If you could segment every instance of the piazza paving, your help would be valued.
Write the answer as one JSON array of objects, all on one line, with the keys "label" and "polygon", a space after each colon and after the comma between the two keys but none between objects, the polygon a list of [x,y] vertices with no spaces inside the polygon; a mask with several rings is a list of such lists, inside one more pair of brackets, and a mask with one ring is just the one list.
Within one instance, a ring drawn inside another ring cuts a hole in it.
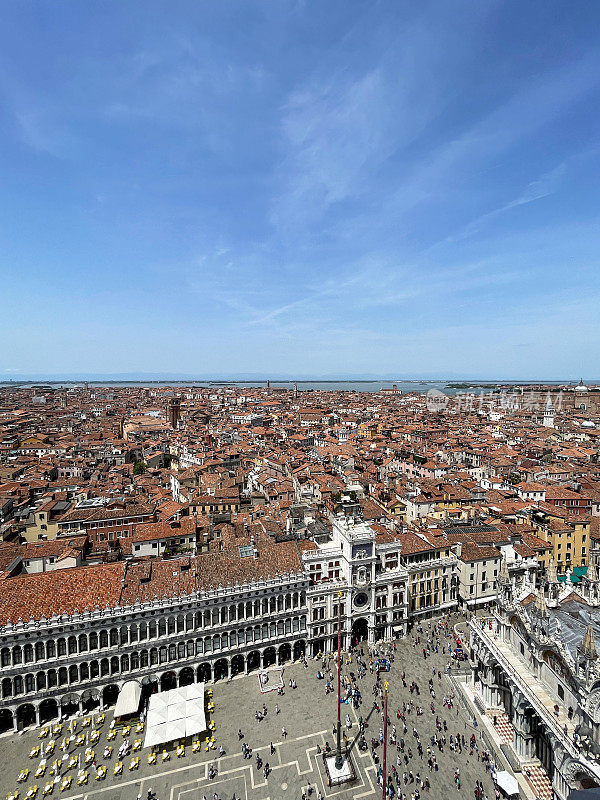
[{"label": "piazza paving", "polygon": [[[214,725],[215,747],[223,746],[225,752],[220,757],[218,750],[208,750],[203,736],[200,749],[194,752],[191,741],[186,741],[184,754],[178,757],[176,743],[167,747],[168,760],[163,760],[163,747],[157,748],[156,764],[148,764],[149,750],[143,748],[122,758],[122,774],[114,775],[118,749],[124,740],[120,724],[115,726],[116,736],[109,742],[112,711],[107,709],[103,725],[97,726],[97,712],[90,716],[90,724],[83,728],[85,717],[79,717],[75,733],[81,743],[72,742],[66,753],[58,749],[68,725],[56,739],[55,751],[46,757],[46,774],[33,777],[52,733],[45,739],[39,739],[40,728],[0,737],[0,797],[5,798],[18,789],[19,800],[27,797],[28,790],[37,784],[37,797],[41,799],[45,786],[52,784],[52,794],[68,799],[94,797],[118,800],[146,798],[150,789],[159,800],[213,800],[215,793],[220,800],[263,800],[279,798],[300,798],[307,785],[312,787],[312,796],[334,797],[338,800],[381,797],[382,790],[377,784],[377,770],[369,749],[360,752],[356,743],[359,715],[366,721],[365,740],[378,739],[382,715],[373,708],[375,675],[368,670],[364,678],[356,678],[363,704],[356,710],[348,704],[342,705],[342,721],[349,712],[353,727],[348,731],[357,780],[340,787],[328,787],[320,749],[335,744],[336,692],[325,694],[325,684],[330,668],[335,675],[335,661],[325,668],[325,679],[316,678],[322,661],[309,658],[307,668],[300,663],[285,666],[283,697],[274,692],[260,694],[258,673],[211,685],[215,709],[208,717]],[[442,699],[452,688],[444,671],[449,659],[446,648],[451,639],[439,639],[439,652],[423,659],[422,644],[412,645],[418,631],[396,642],[395,656],[390,672],[383,675],[389,682],[389,716],[400,740],[403,726],[396,713],[407,701],[423,707],[423,715],[417,716],[414,710],[407,715],[406,749],[413,748],[409,765],[397,767],[401,777],[404,771],[429,779],[430,791],[421,790],[421,798],[472,798],[476,780],[482,781],[487,798],[494,798],[493,782],[476,752],[470,756],[468,742],[474,732],[481,748],[480,734],[469,714],[458,701],[451,710],[442,705]],[[446,736],[463,734],[468,744],[459,754],[446,745],[443,752],[434,747],[439,770],[429,770],[427,748],[436,729],[436,716],[448,723]],[[417,782],[394,784],[397,793],[405,792],[409,799],[417,787]],[[434,669],[435,713],[431,714],[428,682]],[[411,730],[416,728],[426,751],[420,759]],[[397,747],[388,746],[388,771],[396,765]],[[257,755],[271,767],[267,779],[257,765]],[[356,660],[344,664],[342,674],[357,673]],[[84,765],[86,748],[93,748],[95,764]],[[86,768],[88,782],[78,787],[78,771]],[[50,777],[51,764],[60,758],[61,772]],[[144,733],[136,734],[134,722],[129,737],[131,743],[140,738],[143,744]],[[243,742],[253,750],[251,758],[244,758],[241,749]],[[268,712],[260,723],[255,716],[265,703]],[[454,777],[456,767],[460,769],[461,788],[455,788]],[[417,681],[421,695],[409,692],[409,683]],[[114,748],[109,758],[102,757],[107,743]],[[71,786],[61,792],[61,783],[70,775]],[[20,772],[29,769],[27,780],[17,783]],[[40,745],[40,754],[30,759],[30,751]],[[93,745],[90,738],[95,728],[100,735]],[[130,769],[132,759],[139,757],[138,768]],[[101,767],[106,767],[105,778],[97,778]],[[208,777],[211,764],[216,772],[215,778]],[[402,685],[401,672],[406,672],[406,688]],[[367,643],[361,645],[368,662]],[[297,688],[290,688],[289,681],[296,680]],[[374,750],[381,758],[381,745]],[[240,728],[244,739],[237,737]]]}]

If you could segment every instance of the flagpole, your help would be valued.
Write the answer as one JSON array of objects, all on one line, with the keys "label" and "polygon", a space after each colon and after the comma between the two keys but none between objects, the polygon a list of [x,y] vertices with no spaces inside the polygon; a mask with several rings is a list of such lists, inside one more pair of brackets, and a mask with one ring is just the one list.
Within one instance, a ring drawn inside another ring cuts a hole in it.
[{"label": "flagpole", "polygon": [[337,770],[341,770],[343,764],[343,760],[341,746],[341,604],[342,592],[338,590],[338,657],[337,692],[337,742],[335,766]]},{"label": "flagpole", "polygon": [[383,787],[382,796],[382,800],[386,800],[387,788],[387,734],[388,712],[388,689],[389,685],[387,679],[384,683],[384,730],[383,753],[383,770],[382,781]]}]

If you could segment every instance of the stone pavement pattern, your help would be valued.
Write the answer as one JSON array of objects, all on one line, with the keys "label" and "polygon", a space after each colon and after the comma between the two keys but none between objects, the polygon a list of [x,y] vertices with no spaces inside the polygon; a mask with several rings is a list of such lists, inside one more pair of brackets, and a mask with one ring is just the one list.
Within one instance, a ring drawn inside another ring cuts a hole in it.
[{"label": "stone pavement pattern", "polygon": [[[105,781],[96,781],[91,768],[88,786],[76,787],[76,770],[72,770],[73,786],[63,794],[56,785],[53,794],[69,800],[97,797],[102,800],[136,800],[139,792],[145,800],[149,787],[163,800],[212,800],[215,791],[220,800],[230,800],[234,793],[243,800],[274,800],[278,798],[302,798],[302,788],[309,783],[325,797],[340,800],[381,797],[381,788],[376,785],[376,769],[369,752],[352,751],[358,780],[348,787],[327,788],[321,757],[317,757],[317,745],[335,744],[332,728],[336,715],[335,692],[325,696],[325,681],[315,678],[320,663],[309,659],[307,669],[300,664],[289,665],[285,671],[286,688],[283,698],[274,693],[261,695],[256,674],[213,685],[217,745],[222,744],[227,754],[220,758],[215,751],[194,753],[188,744],[184,758],[178,760],[173,747],[170,761],[152,766],[147,765],[147,750],[141,750],[139,771],[128,771],[130,756],[123,760],[124,768],[121,778],[113,776],[114,756],[107,762],[108,772]],[[435,729],[435,714],[431,714],[428,681],[434,667],[442,673],[441,681],[435,676],[435,710],[440,720],[447,719],[448,735],[460,733],[468,740],[475,729],[461,707],[448,710],[442,706],[442,698],[451,688],[443,671],[449,656],[441,651],[451,639],[440,640],[439,653],[423,660],[421,645],[413,647],[414,634],[399,641],[390,673],[384,676],[389,682],[389,717],[398,728],[398,740],[402,734],[401,722],[396,719],[396,709],[409,700],[424,707],[423,717],[412,713],[407,716],[408,733],[403,737],[414,753],[409,765],[399,769],[430,777],[431,790],[420,795],[437,800],[472,798],[476,778],[483,781],[488,799],[494,799],[493,784],[483,764],[466,748],[460,755],[446,746],[443,753],[435,749],[440,771],[431,772],[427,765],[427,752],[419,759],[412,735],[413,725],[418,729],[425,750]],[[40,759],[29,760],[27,755],[32,746],[39,743],[37,728],[24,734],[0,739],[0,798],[17,787],[16,778],[21,768],[30,767],[30,779],[20,786],[20,799],[34,782],[38,784],[40,797],[44,779],[35,781],[32,775]],[[342,721],[349,710],[353,723],[351,741],[358,731],[358,714],[367,720],[366,741],[379,736],[381,714],[373,710],[373,687],[375,676],[367,672],[366,677],[357,681],[364,701],[356,713],[349,705],[342,705]],[[104,763],[101,757],[112,716],[109,709],[95,752],[98,764]],[[408,683],[415,679],[422,693],[417,697],[402,686],[401,673],[404,669]],[[242,728],[244,740],[253,750],[252,759],[243,759],[237,731]],[[272,770],[267,780],[256,767],[257,752]],[[256,722],[255,713],[265,702],[269,712],[262,722]],[[416,787],[415,782],[397,788],[410,798]],[[388,771],[396,762],[396,749],[388,747]],[[458,791],[453,781],[455,767],[460,767],[461,787]],[[209,763],[217,766],[218,774],[212,781],[208,776]],[[343,675],[356,670],[355,660],[343,668]],[[287,684],[290,678],[297,680],[298,688],[293,690]],[[286,726],[288,737],[282,739],[282,726]],[[112,744],[119,745],[122,740],[120,733]],[[272,742],[276,753],[270,754]],[[281,713],[275,714],[276,703]]]}]

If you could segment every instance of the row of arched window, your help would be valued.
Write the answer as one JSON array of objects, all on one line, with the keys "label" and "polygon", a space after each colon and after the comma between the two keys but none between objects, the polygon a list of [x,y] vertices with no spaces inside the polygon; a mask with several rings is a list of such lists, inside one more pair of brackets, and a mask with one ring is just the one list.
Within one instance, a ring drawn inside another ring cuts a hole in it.
[{"label": "row of arched window", "polygon": [[178,662],[185,659],[220,653],[228,649],[237,649],[247,644],[267,641],[273,638],[306,631],[306,616],[264,623],[236,631],[193,639],[124,654],[58,668],[2,679],[2,698],[6,699],[17,695],[33,693],[56,687],[67,686],[105,676],[125,673],[172,662]]},{"label": "row of arched window", "polygon": [[92,651],[164,637],[194,630],[203,630],[219,625],[257,618],[302,607],[306,604],[305,592],[295,592],[222,607],[176,615],[115,627],[108,630],[95,631],[53,639],[9,647],[3,647],[0,651],[0,666],[7,667],[38,662]]}]

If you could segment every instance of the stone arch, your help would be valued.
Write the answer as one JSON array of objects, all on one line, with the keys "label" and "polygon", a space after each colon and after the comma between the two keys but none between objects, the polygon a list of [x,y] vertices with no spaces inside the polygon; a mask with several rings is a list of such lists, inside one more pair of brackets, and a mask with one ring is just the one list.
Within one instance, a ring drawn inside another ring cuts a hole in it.
[{"label": "stone arch", "polygon": [[160,678],[160,691],[166,691],[174,689],[177,687],[177,677],[174,671],[170,670],[162,674]]},{"label": "stone arch", "polygon": [[119,692],[119,687],[115,684],[110,684],[105,686],[102,692],[103,704],[106,707],[116,704]]},{"label": "stone arch", "polygon": [[221,658],[216,661],[214,668],[213,677],[214,681],[216,681],[223,678],[227,678],[229,674],[229,666],[228,662],[226,658]]},{"label": "stone arch", "polygon": [[260,651],[254,650],[249,653],[247,658],[248,672],[252,671],[261,667],[261,656]]},{"label": "stone arch", "polygon": [[276,663],[276,652],[275,647],[268,647],[264,650],[263,657],[263,667],[267,667]]},{"label": "stone arch", "polygon": [[244,655],[238,654],[232,658],[231,663],[231,673],[232,677],[236,675],[244,672]]},{"label": "stone arch", "polygon": [[84,711],[89,713],[92,710],[100,706],[100,693],[98,689],[87,688],[89,689],[84,690],[82,694],[82,702]]},{"label": "stone arch", "polygon": [[26,703],[19,706],[16,711],[17,726],[18,730],[22,730],[26,727],[36,724],[36,714],[34,705],[31,703]]},{"label": "stone arch", "polygon": [[187,666],[182,669],[179,674],[179,686],[186,686],[194,683],[194,671],[192,667]]},{"label": "stone arch", "polygon": [[70,716],[76,713],[79,709],[79,695],[72,693],[68,693],[61,698],[61,712],[65,715]]},{"label": "stone arch", "polygon": [[197,671],[197,682],[207,682],[211,680],[212,676],[212,672],[210,663],[204,662],[198,666]]},{"label": "stone arch", "polygon": [[296,660],[301,657],[305,655],[306,649],[306,642],[303,640],[299,640],[294,643],[293,653],[295,661]]},{"label": "stone arch", "polygon": [[278,656],[278,664],[281,665],[288,661],[290,661],[292,656],[292,651],[290,643],[284,643],[279,647]]},{"label": "stone arch", "polygon": [[53,698],[47,698],[42,700],[39,707],[39,711],[40,721],[42,724],[58,717],[59,713],[58,702]]},{"label": "stone arch", "polygon": [[13,729],[14,724],[13,719],[13,714],[10,709],[4,708],[0,710],[0,733],[3,733]]}]

